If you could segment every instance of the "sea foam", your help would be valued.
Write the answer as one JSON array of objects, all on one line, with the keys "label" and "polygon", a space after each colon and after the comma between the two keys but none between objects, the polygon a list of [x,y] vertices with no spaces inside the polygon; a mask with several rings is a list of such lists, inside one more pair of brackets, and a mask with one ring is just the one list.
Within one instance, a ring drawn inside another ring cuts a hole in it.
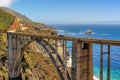
[{"label": "sea foam", "polygon": [[93,78],[93,80],[99,80],[99,77],[98,79],[95,75]]}]

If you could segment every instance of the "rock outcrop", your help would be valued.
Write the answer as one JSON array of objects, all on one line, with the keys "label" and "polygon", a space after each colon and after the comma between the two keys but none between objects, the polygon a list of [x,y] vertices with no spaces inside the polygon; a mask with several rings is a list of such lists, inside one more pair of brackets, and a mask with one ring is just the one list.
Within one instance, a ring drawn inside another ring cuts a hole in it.
[{"label": "rock outcrop", "polygon": [[92,34],[92,30],[88,29],[85,31],[85,34]]}]

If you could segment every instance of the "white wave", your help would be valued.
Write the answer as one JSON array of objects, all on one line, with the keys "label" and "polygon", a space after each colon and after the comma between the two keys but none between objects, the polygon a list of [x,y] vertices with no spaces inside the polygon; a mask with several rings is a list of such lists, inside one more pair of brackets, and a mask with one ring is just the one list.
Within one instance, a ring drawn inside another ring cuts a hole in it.
[{"label": "white wave", "polygon": [[[71,36],[76,36],[85,35],[85,32],[82,31],[78,33],[66,31],[64,30],[56,30],[58,31],[58,35],[62,35]],[[93,32],[92,35],[93,35],[98,33]]]},{"label": "white wave", "polygon": [[66,35],[66,31],[62,30],[56,30],[58,31],[58,35]]},{"label": "white wave", "polygon": [[63,30],[56,30],[59,32],[66,32]]},{"label": "white wave", "polygon": [[74,32],[70,32],[63,30],[58,30],[58,35],[62,35],[73,36],[78,36],[79,34]]},{"label": "white wave", "polygon": [[58,35],[66,35],[66,33],[58,33]]},{"label": "white wave", "polygon": [[98,33],[92,32],[92,34],[96,34]]},{"label": "white wave", "polygon": [[67,32],[68,35],[73,36],[78,36],[78,34],[73,32]]},{"label": "white wave", "polygon": [[93,76],[93,80],[98,80],[100,79],[95,76]]},{"label": "white wave", "polygon": [[[86,34],[86,33],[82,31],[78,33],[81,35]],[[94,35],[94,34],[98,34],[94,32],[90,33]]]}]

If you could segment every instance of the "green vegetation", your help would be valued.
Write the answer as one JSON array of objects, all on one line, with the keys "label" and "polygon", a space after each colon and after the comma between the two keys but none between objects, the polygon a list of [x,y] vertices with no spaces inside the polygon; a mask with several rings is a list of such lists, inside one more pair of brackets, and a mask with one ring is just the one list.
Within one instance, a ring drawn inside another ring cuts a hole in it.
[{"label": "green vegetation", "polygon": [[5,33],[1,33],[3,34],[0,34],[0,80],[2,77],[2,80],[8,80],[8,76],[7,73],[8,75],[7,70],[7,66],[6,68],[7,64],[6,62],[7,60],[7,53],[6,55],[7,51],[7,37]]},{"label": "green vegetation", "polygon": [[7,41],[7,37],[6,34],[0,34],[0,58],[3,58],[1,57],[6,56],[6,55],[7,49],[6,51],[7,43],[6,45]]},{"label": "green vegetation", "polygon": [[0,32],[6,31],[8,28],[12,23],[15,17],[12,15],[1,9],[0,10]]}]

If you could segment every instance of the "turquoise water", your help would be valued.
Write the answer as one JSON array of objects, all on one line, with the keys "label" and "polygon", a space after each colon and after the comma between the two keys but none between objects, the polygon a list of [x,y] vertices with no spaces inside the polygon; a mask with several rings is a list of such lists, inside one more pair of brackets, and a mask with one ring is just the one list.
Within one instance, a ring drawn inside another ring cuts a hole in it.
[{"label": "turquoise water", "polygon": [[[82,37],[90,37],[100,39],[107,39],[116,40],[120,40],[120,25],[51,25],[53,26],[58,30],[58,34],[66,35],[67,36]],[[112,46],[111,49],[111,73],[110,71],[111,75],[111,80],[120,80],[120,47],[118,46]],[[100,66],[99,64],[100,60],[99,55],[100,57],[100,48],[99,50],[100,45],[94,44],[93,47],[93,62],[94,68],[93,72],[94,70],[94,75],[99,78],[99,66]],[[108,79],[106,78],[107,70],[107,64],[106,66],[107,62],[106,55],[104,57],[104,71],[103,73],[104,77],[103,75],[104,80]],[[85,35],[85,31],[88,29],[90,29],[94,32],[93,33],[89,35]],[[105,44],[104,49],[104,51],[107,51],[107,47]],[[68,44],[70,44],[69,42]]]}]

